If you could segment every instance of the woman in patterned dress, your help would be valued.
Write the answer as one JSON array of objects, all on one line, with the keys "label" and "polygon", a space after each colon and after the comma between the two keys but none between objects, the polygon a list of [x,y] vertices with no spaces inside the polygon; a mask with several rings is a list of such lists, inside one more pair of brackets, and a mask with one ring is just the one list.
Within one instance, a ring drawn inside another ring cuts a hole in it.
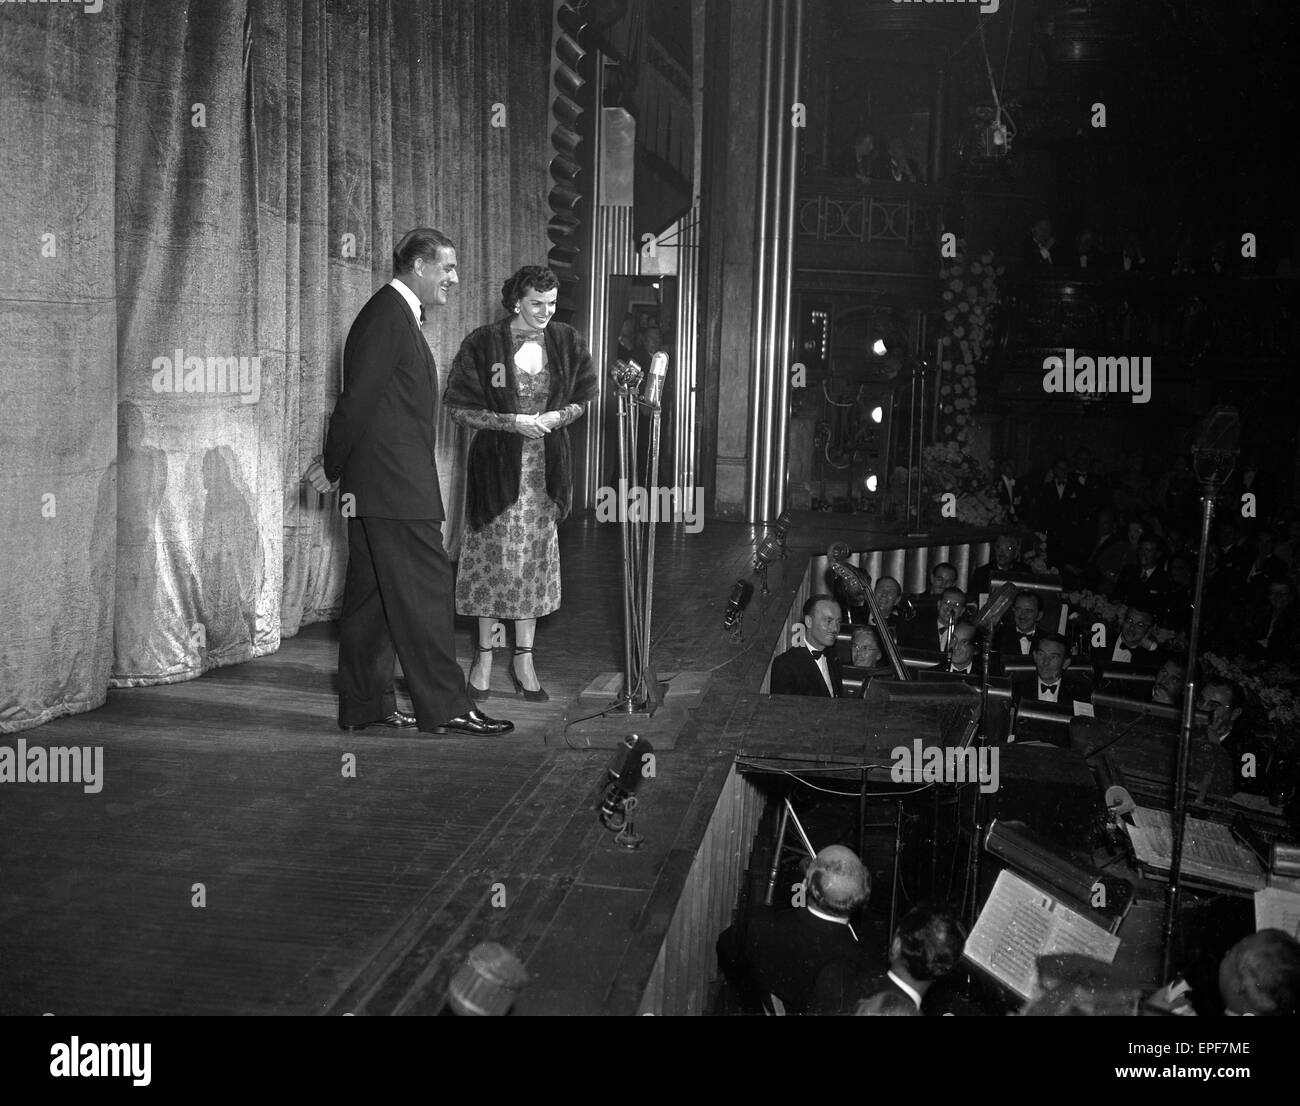
[{"label": "woman in patterned dress", "polygon": [[494,646],[501,644],[494,631],[503,620],[515,621],[515,653],[508,671],[516,690],[535,702],[548,699],[535,673],[532,657],[536,620],[560,606],[560,571],[556,525],[570,513],[572,480],[568,426],[583,415],[586,403],[597,395],[598,381],[583,337],[570,326],[553,321],[559,282],[549,269],[526,265],[505,282],[501,291],[507,318],[471,332],[455,358],[444,397],[452,420],[474,431],[468,462],[466,522],[456,584],[456,611],[478,619],[477,651],[468,677],[469,694],[476,700],[488,699]]}]

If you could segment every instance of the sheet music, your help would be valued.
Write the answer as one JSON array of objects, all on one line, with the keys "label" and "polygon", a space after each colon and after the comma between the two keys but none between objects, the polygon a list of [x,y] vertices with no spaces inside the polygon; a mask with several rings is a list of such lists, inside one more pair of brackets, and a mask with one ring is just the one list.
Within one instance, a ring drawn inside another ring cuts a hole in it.
[{"label": "sheet music", "polygon": [[1300,892],[1278,888],[1268,888],[1256,892],[1254,899],[1256,927],[1257,931],[1268,928],[1279,929],[1300,940]]},{"label": "sheet music", "polygon": [[1054,897],[1008,870],[1002,870],[965,946],[965,957],[1025,999],[1034,999],[1042,992],[1038,982],[1036,961],[1039,956],[1057,953],[1077,953],[1108,963],[1112,962],[1120,944],[1119,938],[1058,901]]},{"label": "sheet music", "polygon": [[[1194,817],[1186,816],[1181,867],[1184,873],[1244,889],[1261,889],[1266,882],[1260,865],[1250,850],[1236,840],[1227,826]],[[1153,868],[1168,871],[1172,865],[1172,818],[1169,812],[1137,806],[1132,813],[1134,825],[1127,827],[1138,861]]]}]

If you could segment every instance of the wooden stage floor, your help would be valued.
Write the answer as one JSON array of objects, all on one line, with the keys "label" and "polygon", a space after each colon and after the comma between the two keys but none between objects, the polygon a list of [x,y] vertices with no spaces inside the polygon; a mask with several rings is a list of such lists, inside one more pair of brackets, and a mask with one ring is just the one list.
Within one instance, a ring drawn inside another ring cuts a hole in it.
[{"label": "wooden stage floor", "polygon": [[[720,624],[731,582],[749,576],[755,527],[709,521],[698,535],[664,524],[658,534],[653,655],[661,680],[676,670],[716,669],[692,724],[641,789],[636,825],[647,841],[639,853],[618,849],[595,816],[610,752],[557,750],[542,740],[594,675],[621,667],[618,528],[578,519],[561,531],[564,607],[539,625],[536,666],[553,699],[534,705],[512,694],[504,669],[510,652],[498,651],[486,711],[515,720],[516,733],[500,739],[343,734],[336,726],[334,623],[309,627],[274,654],[177,685],[111,692],[105,707],[3,738],[9,744],[104,747],[103,790],[90,795],[74,784],[6,787],[0,810],[0,1012],[15,1014],[422,1014],[437,1010],[451,972],[479,940],[498,940],[524,959],[532,980],[515,1008],[519,1014],[632,1014],[654,963],[688,866],[740,743],[756,691],[806,560],[797,554],[771,571],[773,594],[749,608],[744,645],[731,644]],[[818,543],[850,518],[821,516],[812,530]],[[456,630],[461,667],[468,668],[472,632],[467,622]],[[356,778],[343,778],[343,756],[356,754]]]}]

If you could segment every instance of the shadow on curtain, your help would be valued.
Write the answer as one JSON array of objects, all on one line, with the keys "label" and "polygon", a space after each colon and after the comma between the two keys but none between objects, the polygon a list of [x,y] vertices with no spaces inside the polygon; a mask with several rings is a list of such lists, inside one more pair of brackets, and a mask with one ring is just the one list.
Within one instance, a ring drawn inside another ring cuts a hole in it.
[{"label": "shadow on curtain", "polygon": [[[550,9],[531,0],[273,0],[215,5],[194,0],[143,0],[88,14],[69,4],[0,7],[0,180],[47,182],[41,187],[14,190],[0,217],[3,256],[0,370],[12,416],[5,420],[0,500],[9,523],[0,534],[5,631],[0,639],[0,731],[14,731],[103,704],[107,687],[172,682],[273,651],[303,625],[337,615],[347,551],[335,497],[320,497],[300,482],[340,388],[342,344],[355,313],[390,275],[393,238],[414,225],[435,225],[457,242],[462,281],[451,303],[425,327],[443,379],[463,335],[500,312],[496,289],[516,266],[545,258]],[[463,443],[444,413],[438,426],[448,548],[459,548]]]}]

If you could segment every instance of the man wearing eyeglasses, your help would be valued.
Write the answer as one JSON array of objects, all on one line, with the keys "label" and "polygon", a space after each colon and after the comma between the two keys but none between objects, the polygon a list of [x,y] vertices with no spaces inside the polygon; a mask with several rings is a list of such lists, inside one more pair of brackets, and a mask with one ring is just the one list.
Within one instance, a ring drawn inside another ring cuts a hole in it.
[{"label": "man wearing eyeglasses", "polygon": [[1207,712],[1206,737],[1207,743],[1222,750],[1228,762],[1232,780],[1232,790],[1255,794],[1266,794],[1267,747],[1254,732],[1244,711],[1244,695],[1234,682],[1223,680],[1211,680],[1203,686],[1198,707]]},{"label": "man wearing eyeglasses", "polygon": [[1167,658],[1152,635],[1156,622],[1155,617],[1150,609],[1134,605],[1129,607],[1118,626],[1106,624],[1105,644],[1092,646],[1091,659],[1098,685],[1107,674],[1128,671],[1156,672]]}]

